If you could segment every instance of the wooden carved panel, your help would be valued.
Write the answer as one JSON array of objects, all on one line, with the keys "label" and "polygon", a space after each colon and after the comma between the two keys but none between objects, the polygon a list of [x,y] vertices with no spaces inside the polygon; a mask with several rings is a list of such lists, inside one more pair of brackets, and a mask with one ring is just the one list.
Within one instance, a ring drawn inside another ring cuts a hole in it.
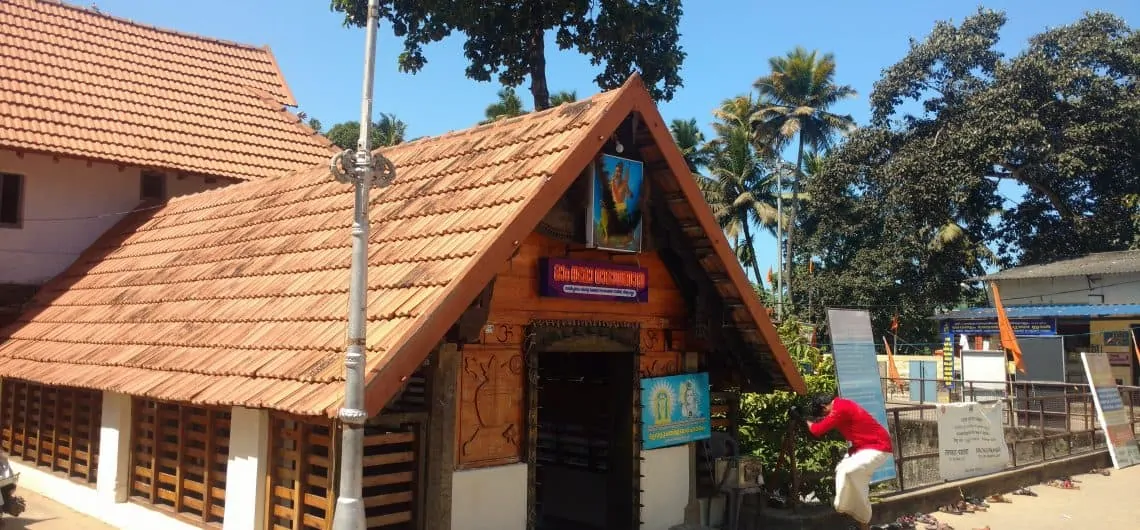
[{"label": "wooden carved panel", "polygon": [[681,372],[681,352],[644,352],[639,359],[639,370],[641,377],[646,378],[680,374]]},{"label": "wooden carved panel", "polygon": [[523,432],[524,390],[525,367],[521,349],[488,349],[469,347],[464,350],[459,379],[459,419],[457,431],[458,467],[466,469],[506,464],[520,461]]}]

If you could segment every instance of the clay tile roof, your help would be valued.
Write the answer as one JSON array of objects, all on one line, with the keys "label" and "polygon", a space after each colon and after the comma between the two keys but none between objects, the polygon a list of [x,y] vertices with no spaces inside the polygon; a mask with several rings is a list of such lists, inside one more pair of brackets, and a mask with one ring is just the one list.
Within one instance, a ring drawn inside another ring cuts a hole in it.
[{"label": "clay tile roof", "polygon": [[335,148],[324,138],[302,124],[285,106],[297,106],[270,50],[151,27],[52,0],[4,0],[0,2],[0,147],[34,151],[246,180],[274,176],[325,162]]},{"label": "clay tile roof", "polygon": [[[331,181],[325,169],[314,169],[174,199],[160,209],[131,215],[105,234],[69,270],[43,287],[19,321],[0,333],[0,375],[50,384],[64,384],[195,403],[273,408],[301,414],[334,414],[342,399],[344,338],[350,251],[351,188]],[[369,410],[379,412],[454,322],[632,111],[655,116],[655,127],[669,135],[639,79],[635,77],[622,88],[583,101],[473,129],[396,146],[383,151],[399,168],[393,185],[371,193],[368,350]],[[757,327],[771,340],[775,333],[765,314]],[[717,253],[736,263],[722,236]],[[719,234],[706,205],[703,220]],[[686,193],[699,194],[691,178]],[[792,388],[802,388],[797,375],[792,375]],[[748,310],[763,314],[755,299]],[[744,273],[735,265],[738,281]]]}]

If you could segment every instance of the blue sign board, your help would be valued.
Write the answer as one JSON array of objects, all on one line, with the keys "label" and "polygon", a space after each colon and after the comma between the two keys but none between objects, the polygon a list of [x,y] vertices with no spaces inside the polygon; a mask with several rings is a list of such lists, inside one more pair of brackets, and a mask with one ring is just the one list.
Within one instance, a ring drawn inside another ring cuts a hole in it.
[{"label": "blue sign board", "polygon": [[[979,335],[999,335],[997,321],[996,319],[959,319],[947,320],[943,322],[943,333],[972,336]],[[1056,335],[1056,318],[1031,318],[1029,319],[1010,319],[1010,323],[1016,336],[1051,336]]]},{"label": "blue sign board", "polygon": [[[828,319],[840,396],[855,402],[871,414],[889,432],[885,403],[877,361],[869,313],[863,310],[827,309]],[[871,482],[876,483],[896,478],[895,460],[892,454],[873,474]]]},{"label": "blue sign board", "polygon": [[679,445],[711,437],[709,378],[707,372],[641,379],[642,441],[644,450]]}]

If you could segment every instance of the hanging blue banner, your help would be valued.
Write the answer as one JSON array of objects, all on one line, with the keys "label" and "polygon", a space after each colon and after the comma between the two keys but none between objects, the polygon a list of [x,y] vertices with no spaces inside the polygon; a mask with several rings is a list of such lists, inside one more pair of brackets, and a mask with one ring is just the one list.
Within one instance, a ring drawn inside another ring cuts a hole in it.
[{"label": "hanging blue banner", "polygon": [[679,445],[711,437],[710,402],[708,372],[641,379],[642,441],[644,450]]}]

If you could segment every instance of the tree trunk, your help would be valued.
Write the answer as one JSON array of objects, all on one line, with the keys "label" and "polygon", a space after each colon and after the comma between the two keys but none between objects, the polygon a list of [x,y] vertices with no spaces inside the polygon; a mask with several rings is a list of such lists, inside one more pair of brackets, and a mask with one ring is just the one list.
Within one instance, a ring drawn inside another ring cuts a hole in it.
[{"label": "tree trunk", "polygon": [[[550,94],[545,70],[546,66],[545,51],[545,30],[540,26],[531,28],[530,46],[531,50],[530,73],[532,82],[531,89],[533,100],[533,107],[536,112],[550,108]],[[542,2],[535,2],[533,10],[537,11]],[[533,20],[542,20],[538,13],[534,13]]]},{"label": "tree trunk", "polygon": [[785,261],[786,273],[785,280],[789,309],[793,308],[792,297],[794,255],[793,244],[798,206],[798,192],[802,175],[802,167],[804,152],[804,139],[801,131],[799,135],[799,143],[797,157],[796,172],[791,186],[792,192],[792,201],[788,217],[788,225],[786,231],[786,250]]},{"label": "tree trunk", "polygon": [[748,220],[744,220],[743,227],[744,238],[752,253],[752,265],[757,284],[763,285],[763,282],[760,269],[758,263],[758,257],[755,248],[754,242],[749,225]]}]

